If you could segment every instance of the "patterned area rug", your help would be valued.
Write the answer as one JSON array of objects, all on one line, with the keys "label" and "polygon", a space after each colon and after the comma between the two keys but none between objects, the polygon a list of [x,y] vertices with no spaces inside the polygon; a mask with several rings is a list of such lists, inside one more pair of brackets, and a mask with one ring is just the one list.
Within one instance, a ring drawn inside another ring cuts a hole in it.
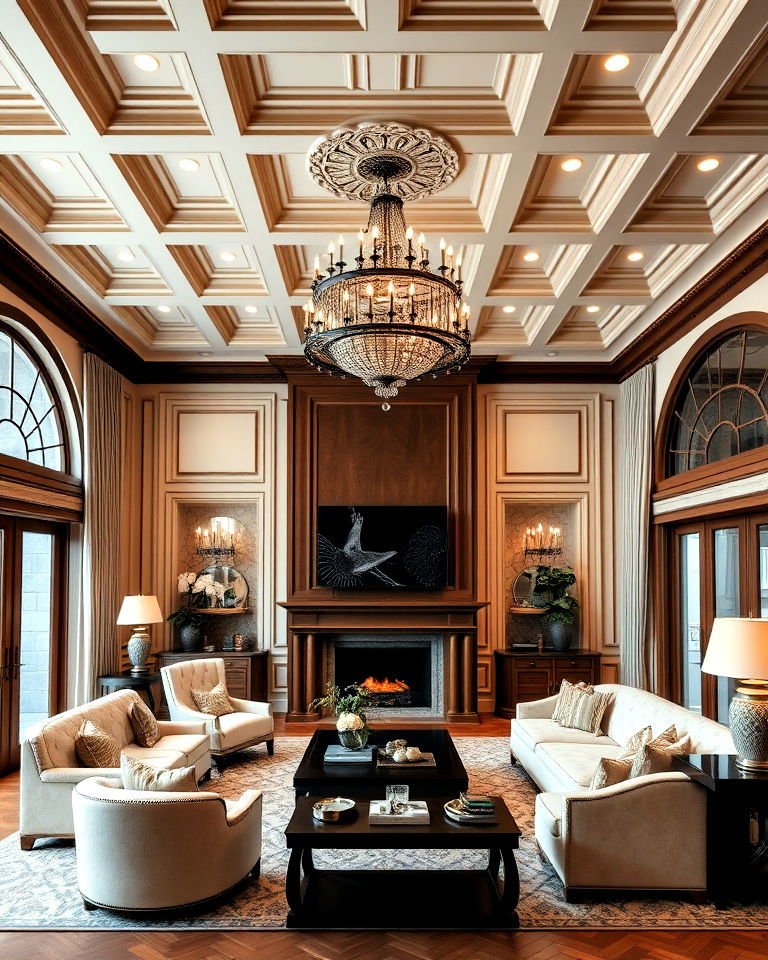
[{"label": "patterned area rug", "polygon": [[[282,834],[293,807],[292,777],[308,741],[303,738],[278,738],[274,758],[266,757],[262,746],[243,753],[241,762],[231,763],[219,774],[214,770],[211,788],[227,798],[237,798],[246,787],[263,790],[263,849],[260,878],[227,904],[193,919],[147,921],[103,911],[85,912],[77,888],[74,844],[70,841],[39,841],[32,852],[21,852],[17,834],[0,842],[0,929],[46,928],[63,929],[169,929],[222,928],[280,929],[284,924],[287,908],[284,895],[284,878],[288,859]],[[668,900],[623,901],[592,904],[567,904],[562,897],[562,887],[553,869],[539,854],[533,835],[534,788],[523,772],[510,766],[507,738],[455,738],[456,746],[468,771],[472,791],[503,796],[524,833],[517,856],[521,885],[519,912],[522,928],[683,927],[765,927],[768,923],[765,907],[734,908],[722,913],[709,906]],[[370,869],[483,867],[486,855],[469,851],[399,851],[336,852],[333,865],[338,868],[342,856],[345,868]],[[332,866],[319,852],[314,857],[317,867]]]}]

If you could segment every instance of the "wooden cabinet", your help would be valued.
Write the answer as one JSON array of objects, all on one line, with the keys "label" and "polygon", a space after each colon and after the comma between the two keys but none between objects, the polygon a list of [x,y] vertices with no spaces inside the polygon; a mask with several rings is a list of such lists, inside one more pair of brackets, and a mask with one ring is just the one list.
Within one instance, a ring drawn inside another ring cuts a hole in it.
[{"label": "wooden cabinet", "polygon": [[[181,651],[165,651],[158,654],[159,667],[187,660],[201,659],[208,657],[220,657],[224,660],[227,689],[230,696],[262,702],[267,702],[269,689],[268,678],[268,653],[264,651],[225,652],[207,653],[189,653]],[[167,707],[164,702],[163,708],[167,713]]]},{"label": "wooden cabinet", "polygon": [[500,650],[495,651],[496,691],[495,712],[498,717],[514,718],[516,704],[546,698],[558,692],[563,678],[575,683],[582,681],[589,683],[598,683],[600,678],[600,654],[582,650],[556,651],[546,649],[541,652],[536,651]]}]

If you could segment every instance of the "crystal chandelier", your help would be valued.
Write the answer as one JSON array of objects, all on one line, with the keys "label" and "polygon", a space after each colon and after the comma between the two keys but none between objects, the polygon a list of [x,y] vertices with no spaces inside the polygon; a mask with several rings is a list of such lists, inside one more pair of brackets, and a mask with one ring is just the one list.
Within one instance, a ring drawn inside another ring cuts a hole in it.
[{"label": "crystal chandelier", "polygon": [[358,377],[381,398],[390,399],[409,381],[458,370],[470,356],[469,308],[462,300],[462,260],[442,239],[434,268],[424,236],[414,237],[413,229],[406,225],[402,202],[429,196],[452,181],[458,169],[458,157],[446,140],[422,129],[415,130],[398,124],[371,124],[338,131],[315,146],[309,157],[309,171],[314,180],[338,196],[369,202],[368,224],[350,251],[343,236],[329,245],[327,265],[316,258],[311,298],[304,306],[305,357],[317,370]]}]

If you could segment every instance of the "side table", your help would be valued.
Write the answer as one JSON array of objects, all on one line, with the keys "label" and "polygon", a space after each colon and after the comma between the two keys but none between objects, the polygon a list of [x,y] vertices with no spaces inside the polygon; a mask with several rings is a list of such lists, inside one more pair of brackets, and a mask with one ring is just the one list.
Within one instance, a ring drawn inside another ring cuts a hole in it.
[{"label": "side table", "polygon": [[149,706],[153,714],[156,712],[156,704],[151,685],[161,683],[161,674],[157,672],[151,672],[138,676],[125,672],[114,675],[108,675],[97,677],[102,691],[111,692],[120,689],[131,689],[145,694]]},{"label": "side table", "polygon": [[760,882],[759,870],[768,861],[768,838],[765,824],[768,813],[768,774],[746,772],[737,766],[735,755],[714,754],[710,755],[675,755],[672,769],[681,771],[707,790],[707,893],[717,909],[725,909],[733,897],[748,901],[760,899],[766,895],[765,881]]}]

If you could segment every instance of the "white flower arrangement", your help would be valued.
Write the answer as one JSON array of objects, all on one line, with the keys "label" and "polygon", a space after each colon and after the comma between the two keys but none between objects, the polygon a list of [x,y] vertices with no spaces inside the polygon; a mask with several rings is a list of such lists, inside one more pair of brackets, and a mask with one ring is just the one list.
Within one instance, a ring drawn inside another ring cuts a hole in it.
[{"label": "white flower arrangement", "polygon": [[336,727],[339,732],[356,731],[362,730],[365,725],[364,721],[359,715],[352,713],[341,713],[337,720]]},{"label": "white flower arrangement", "polygon": [[183,594],[188,593],[189,589],[195,582],[197,578],[197,574],[193,572],[187,572],[179,574],[178,578],[178,593]]},{"label": "white flower arrangement", "polygon": [[211,574],[197,574],[193,572],[183,572],[178,577],[177,585],[179,594],[185,594],[190,598],[191,594],[198,598],[192,606],[200,606],[200,600],[204,597],[209,598],[209,606],[223,605],[225,590],[224,585],[215,581]]}]

